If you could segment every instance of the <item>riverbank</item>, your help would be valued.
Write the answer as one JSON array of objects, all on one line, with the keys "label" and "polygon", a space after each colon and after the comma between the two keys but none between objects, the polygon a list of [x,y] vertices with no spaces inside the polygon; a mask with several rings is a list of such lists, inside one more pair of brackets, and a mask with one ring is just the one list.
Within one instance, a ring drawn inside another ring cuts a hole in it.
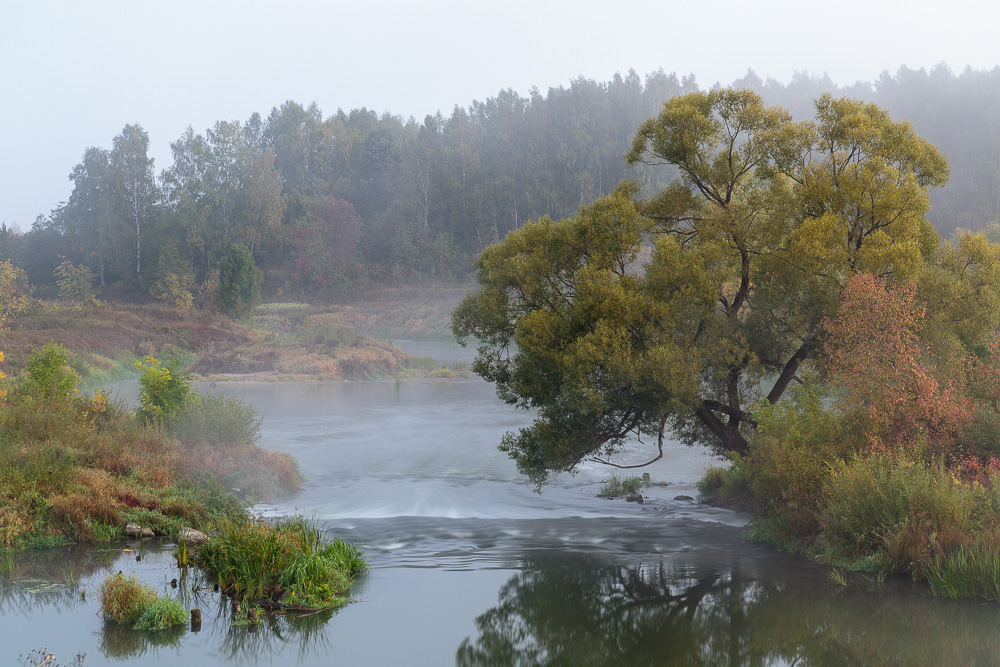
[{"label": "riverbank", "polygon": [[222,522],[242,521],[246,516],[245,503],[293,492],[300,487],[301,475],[292,456],[257,447],[261,424],[253,408],[236,399],[201,395],[191,391],[185,376],[176,367],[152,361],[145,367],[140,409],[134,409],[99,390],[82,394],[76,388],[78,377],[67,364],[65,348],[51,342],[26,359],[26,372],[15,381],[7,381],[0,396],[0,550],[41,548],[82,541],[108,541],[122,537],[128,524],[135,524],[153,534],[176,536],[183,525],[207,530]]},{"label": "riverbank", "polygon": [[1000,461],[995,456],[947,455],[925,442],[911,442],[908,447],[875,446],[853,436],[850,418],[811,399],[797,405],[774,408],[762,417],[748,453],[726,468],[710,467],[698,486],[704,501],[718,506],[741,509],[754,515],[744,534],[748,540],[763,542],[832,567],[832,577],[842,578],[844,571],[864,572],[883,577],[890,573],[928,582],[934,594],[952,598],[977,597],[1000,602]]},{"label": "riverbank", "polygon": [[180,359],[197,378],[212,381],[248,378],[275,381],[318,381],[361,380],[429,375],[434,377],[465,376],[467,370],[459,365],[440,365],[430,358],[408,355],[390,344],[395,339],[430,341],[451,340],[450,311],[466,291],[463,287],[445,286],[430,288],[400,288],[377,291],[349,303],[320,306],[298,303],[263,303],[249,320],[236,321],[209,311],[173,308],[158,304],[103,303],[86,307],[74,304],[47,302],[38,303],[21,317],[5,338],[3,349],[7,358],[3,369],[11,376],[21,371],[30,353],[53,340],[67,347],[70,363],[87,385],[136,375],[134,363],[148,356]]}]

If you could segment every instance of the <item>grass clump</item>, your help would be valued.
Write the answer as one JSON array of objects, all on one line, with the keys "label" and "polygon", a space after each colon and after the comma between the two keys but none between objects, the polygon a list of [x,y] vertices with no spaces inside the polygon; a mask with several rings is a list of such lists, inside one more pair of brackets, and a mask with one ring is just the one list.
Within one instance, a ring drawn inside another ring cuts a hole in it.
[{"label": "grass clump", "polygon": [[188,612],[179,602],[167,598],[157,597],[145,606],[134,625],[134,629],[146,631],[159,631],[182,626],[187,623]]},{"label": "grass clump", "polygon": [[608,498],[615,498],[622,497],[630,493],[635,489],[651,487],[652,483],[648,476],[620,476],[616,473],[612,473],[609,479],[603,483],[598,494],[599,497]]},{"label": "grass clump", "polygon": [[130,626],[137,630],[158,631],[185,625],[187,618],[187,612],[181,604],[173,600],[159,597],[154,590],[136,579],[119,573],[104,580],[99,590],[101,615],[104,620],[120,625]]},{"label": "grass clump", "polygon": [[100,613],[104,620],[123,625],[132,625],[137,622],[144,610],[157,596],[154,590],[141,582],[135,577],[126,576],[119,573],[104,580],[99,588],[100,602]]},{"label": "grass clump", "polygon": [[950,598],[971,597],[980,597],[994,601],[1000,601],[1000,554],[995,545],[991,548],[985,545],[975,545],[971,547],[962,547],[951,552],[941,559],[929,563],[926,569],[926,575],[934,594]]},{"label": "grass clump", "polygon": [[285,606],[304,606],[322,608],[339,606],[346,601],[346,594],[356,577],[368,569],[364,556],[355,546],[339,539],[326,542],[312,524],[299,517],[275,522],[259,520],[228,524],[197,551],[196,563],[210,575],[226,593],[237,599],[275,602]]}]

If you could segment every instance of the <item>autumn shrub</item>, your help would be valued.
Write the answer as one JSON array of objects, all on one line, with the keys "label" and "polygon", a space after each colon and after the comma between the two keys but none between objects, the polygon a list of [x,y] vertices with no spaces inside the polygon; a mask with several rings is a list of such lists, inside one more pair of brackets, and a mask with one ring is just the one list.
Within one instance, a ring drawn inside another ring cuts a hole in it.
[{"label": "autumn shrub", "polygon": [[757,434],[751,444],[748,459],[744,463],[749,489],[759,512],[766,514],[773,512],[781,515],[790,534],[806,537],[818,530],[819,526],[816,515],[824,485],[829,475],[829,463],[843,458],[851,450],[838,415],[824,408],[818,392],[805,391],[790,401],[760,407],[755,416],[758,422]]},{"label": "autumn shrub", "polygon": [[85,265],[77,266],[70,260],[65,260],[54,270],[54,275],[58,278],[57,282],[60,298],[75,302],[79,302],[89,306],[95,306],[99,305],[96,297],[97,291],[94,285],[95,274]]},{"label": "autumn shrub", "polygon": [[840,390],[838,408],[847,416],[858,436],[871,445],[897,449],[920,445],[927,454],[948,456],[954,450],[959,434],[968,428],[975,409],[965,382],[965,370],[968,360],[960,354],[936,351],[925,339],[926,307],[918,300],[916,284],[895,285],[876,275],[856,275],[847,281],[838,313],[824,323],[826,343],[823,361],[828,382]]}]

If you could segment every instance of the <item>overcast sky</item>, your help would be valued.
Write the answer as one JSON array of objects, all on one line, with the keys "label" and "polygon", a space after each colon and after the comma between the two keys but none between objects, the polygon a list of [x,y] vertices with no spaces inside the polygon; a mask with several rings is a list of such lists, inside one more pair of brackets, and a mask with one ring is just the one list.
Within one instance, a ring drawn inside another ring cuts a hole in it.
[{"label": "overcast sky", "polygon": [[27,230],[38,213],[46,214],[71,193],[67,176],[88,146],[108,147],[126,123],[139,123],[149,132],[157,173],[170,165],[169,146],[189,124],[199,133],[219,120],[244,120],[256,110],[264,114],[287,99],[318,103],[325,115],[362,106],[416,119],[513,88],[520,93],[564,85],[580,75],[601,81],[633,68],[641,75],[657,70],[694,75],[702,87],[731,82],[751,68],[759,75],[787,82],[794,72],[827,73],[838,84],[875,80],[882,71],[895,72],[901,65],[928,69],[943,61],[958,73],[967,66],[987,70],[1000,65],[998,3],[981,0],[924,1],[846,0],[827,2],[781,0],[690,2],[625,0],[554,2],[526,0],[480,3],[470,0],[371,1],[265,0],[0,0],[0,220]]}]

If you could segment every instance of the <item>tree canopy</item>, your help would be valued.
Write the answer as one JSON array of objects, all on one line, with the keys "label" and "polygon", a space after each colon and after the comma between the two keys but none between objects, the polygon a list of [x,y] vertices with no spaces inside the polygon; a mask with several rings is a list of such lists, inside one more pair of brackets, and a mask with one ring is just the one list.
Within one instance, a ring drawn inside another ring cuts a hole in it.
[{"label": "tree canopy", "polygon": [[483,252],[476,264],[479,289],[464,300],[453,315],[453,329],[461,342],[474,337],[480,346],[473,370],[497,384],[498,394],[509,403],[538,410],[533,426],[505,436],[501,446],[533,481],[541,484],[551,471],[570,469],[588,457],[607,458],[633,434],[650,434],[662,444],[666,433],[728,453],[744,454],[755,427],[754,409],[780,400],[792,382],[811,382],[823,349],[824,321],[836,313],[851,276],[872,274],[895,284],[914,284],[927,313],[927,331],[941,350],[982,345],[1000,317],[1000,253],[981,234],[943,242],[927,219],[929,191],[948,180],[948,163],[937,149],[876,105],[824,95],[815,101],[816,120],[795,122],[785,109],[765,105],[753,91],[722,89],[678,96],[666,102],[659,115],[641,124],[626,158],[630,164],[674,166],[679,176],[660,192],[645,200],[630,182],[564,220],[541,219],[523,226]]}]

